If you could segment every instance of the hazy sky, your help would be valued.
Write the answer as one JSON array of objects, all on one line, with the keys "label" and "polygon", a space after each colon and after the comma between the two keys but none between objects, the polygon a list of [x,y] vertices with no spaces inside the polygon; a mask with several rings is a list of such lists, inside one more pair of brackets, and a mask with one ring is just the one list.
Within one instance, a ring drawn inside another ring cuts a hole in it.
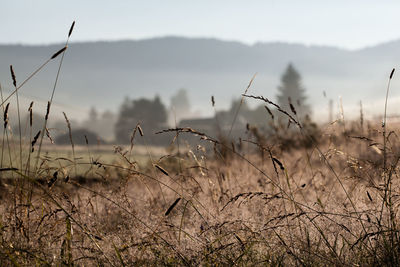
[{"label": "hazy sky", "polygon": [[205,0],[198,1],[184,0],[143,0],[139,1],[73,0],[66,1],[50,0],[2,0],[0,6],[0,43],[19,43],[40,44],[64,41],[66,32],[73,19],[77,21],[76,30],[73,37],[73,41],[120,39],[138,39],[158,36],[175,35],[193,37],[213,37],[228,40],[236,40],[248,43],[278,41],[338,46],[344,48],[355,49],[400,38],[400,0],[337,0],[333,1],[311,0]]}]

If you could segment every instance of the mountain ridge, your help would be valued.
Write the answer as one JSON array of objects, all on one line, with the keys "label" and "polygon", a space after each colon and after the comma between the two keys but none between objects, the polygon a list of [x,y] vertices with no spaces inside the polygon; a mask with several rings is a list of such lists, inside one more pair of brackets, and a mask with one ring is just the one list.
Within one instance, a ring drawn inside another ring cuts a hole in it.
[{"label": "mountain ridge", "polygon": [[[397,40],[358,50],[348,50],[334,47],[275,42],[267,43],[261,42],[250,45],[235,41],[226,41],[213,38],[191,38],[171,36],[137,40],[74,42],[69,44],[56,94],[58,101],[85,107],[95,106],[101,109],[110,109],[116,111],[126,95],[132,98],[143,97],[152,97],[159,93],[167,105],[170,96],[181,87],[188,88],[194,109],[202,110],[203,115],[212,112],[209,106],[209,98],[214,94],[219,108],[227,107],[233,97],[239,97],[253,74],[258,73],[252,92],[274,98],[281,74],[289,62],[293,63],[302,76],[311,104],[321,102],[322,91],[326,91],[329,98],[336,99],[338,95],[343,95],[349,104],[361,100],[366,101],[375,100],[377,87],[386,83],[386,75],[400,60],[400,41]],[[5,88],[11,90],[11,83],[8,65],[13,65],[18,79],[26,76],[65,44],[31,45],[0,45],[0,80]],[[44,99],[48,97],[56,68],[56,62],[52,62],[48,67],[28,84],[30,94]]]}]

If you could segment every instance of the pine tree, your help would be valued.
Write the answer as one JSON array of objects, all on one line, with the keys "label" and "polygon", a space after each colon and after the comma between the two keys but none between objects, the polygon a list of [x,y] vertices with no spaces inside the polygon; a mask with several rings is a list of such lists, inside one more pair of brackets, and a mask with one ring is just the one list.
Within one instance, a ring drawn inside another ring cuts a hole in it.
[{"label": "pine tree", "polygon": [[299,118],[304,119],[306,116],[311,114],[311,107],[306,103],[307,97],[305,94],[305,90],[301,83],[301,76],[293,66],[290,62],[281,78],[281,84],[278,88],[279,94],[278,92],[277,99],[278,103],[281,107],[283,109],[291,113],[293,112],[290,106],[290,102],[292,104]]}]

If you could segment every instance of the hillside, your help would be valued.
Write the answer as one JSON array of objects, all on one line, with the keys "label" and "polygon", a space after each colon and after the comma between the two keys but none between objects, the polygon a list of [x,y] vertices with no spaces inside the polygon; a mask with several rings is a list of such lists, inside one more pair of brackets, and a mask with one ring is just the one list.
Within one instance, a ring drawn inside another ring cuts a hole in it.
[{"label": "hillside", "polygon": [[[251,90],[255,94],[261,94],[274,99],[281,74],[288,62],[293,63],[303,76],[303,81],[312,104],[326,108],[327,99],[323,99],[322,91],[326,91],[329,98],[336,100],[339,95],[344,95],[344,104],[351,105],[361,100],[367,105],[383,97],[388,73],[400,60],[400,41],[387,43],[355,51],[350,51],[332,47],[309,46],[283,43],[258,43],[251,46],[236,42],[223,41],[214,39],[192,39],[176,37],[165,37],[144,40],[71,43],[66,55],[56,96],[56,104],[77,118],[77,111],[84,112],[88,106],[97,106],[100,110],[109,109],[116,111],[125,96],[133,98],[143,96],[153,97],[157,92],[164,98],[164,102],[168,104],[170,95],[183,86],[187,88],[195,111],[199,109],[204,116],[211,113],[209,101],[211,95],[215,96],[218,108],[227,107],[233,96],[239,96],[254,73],[259,73]],[[63,45],[62,44],[42,46],[0,45],[0,81],[6,90],[12,87],[8,65],[13,64],[19,81],[26,76]],[[20,92],[24,96],[45,102],[50,94],[58,63],[53,61]]]}]

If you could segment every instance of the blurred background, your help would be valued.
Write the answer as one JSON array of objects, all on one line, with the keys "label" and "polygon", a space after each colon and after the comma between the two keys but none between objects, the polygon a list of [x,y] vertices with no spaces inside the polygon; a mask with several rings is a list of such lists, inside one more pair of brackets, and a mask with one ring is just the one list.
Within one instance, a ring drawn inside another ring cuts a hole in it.
[{"label": "blurred background", "polygon": [[[5,97],[14,89],[8,65],[13,65],[17,78],[20,82],[64,45],[72,20],[76,23],[63,64],[50,117],[50,123],[53,134],[61,138],[65,131],[62,110],[68,115],[74,128],[103,142],[129,143],[129,136],[139,122],[147,133],[174,126],[188,126],[212,133],[232,131],[232,121],[239,130],[249,123],[268,129],[268,112],[260,101],[246,99],[237,118],[235,114],[242,94],[256,73],[247,94],[262,95],[288,109],[289,97],[299,111],[299,116],[306,116],[318,123],[327,123],[339,117],[341,101],[345,117],[349,119],[358,118],[361,105],[366,119],[381,120],[388,77],[392,69],[397,67],[400,61],[400,35],[397,29],[400,24],[400,2],[387,0],[379,1],[362,0],[344,1],[291,0],[217,1],[150,0],[144,1],[39,1],[21,0],[1,2],[0,31],[0,81]],[[21,109],[25,117],[31,100],[37,121],[42,121],[54,83],[59,61],[53,61],[20,90]],[[392,82],[388,113],[395,120],[400,112],[397,107],[400,103],[400,84],[396,76]],[[11,98],[10,111],[16,113],[15,100]]]}]

